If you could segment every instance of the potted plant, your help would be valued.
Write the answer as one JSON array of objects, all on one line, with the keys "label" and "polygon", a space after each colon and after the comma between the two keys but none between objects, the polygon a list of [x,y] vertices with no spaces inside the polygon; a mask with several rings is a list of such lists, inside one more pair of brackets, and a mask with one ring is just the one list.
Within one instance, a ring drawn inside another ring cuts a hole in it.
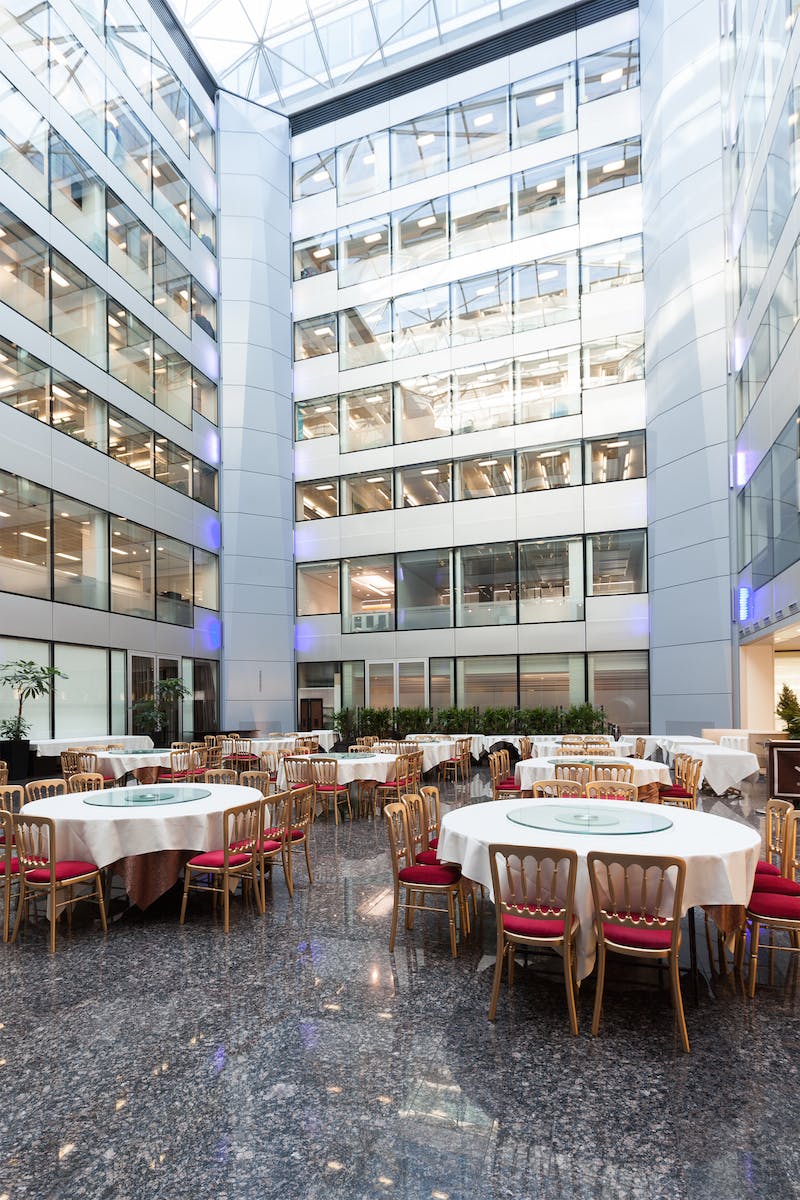
[{"label": "potted plant", "polygon": [[0,721],[0,757],[8,763],[9,781],[17,781],[25,778],[28,773],[29,739],[30,723],[23,718],[23,706],[25,701],[51,695],[56,677],[67,678],[65,674],[56,668],[43,666],[31,660],[17,660],[3,665],[0,669],[0,685],[10,687],[18,699],[16,716]]},{"label": "potted plant", "polygon": [[789,740],[800,740],[800,702],[795,691],[785,684],[780,693],[775,713],[782,719],[785,724]]},{"label": "potted plant", "polygon": [[191,691],[178,677],[155,682],[152,697],[133,703],[133,712],[138,725],[152,735],[168,729],[170,721],[170,709],[184,698],[191,695]]}]

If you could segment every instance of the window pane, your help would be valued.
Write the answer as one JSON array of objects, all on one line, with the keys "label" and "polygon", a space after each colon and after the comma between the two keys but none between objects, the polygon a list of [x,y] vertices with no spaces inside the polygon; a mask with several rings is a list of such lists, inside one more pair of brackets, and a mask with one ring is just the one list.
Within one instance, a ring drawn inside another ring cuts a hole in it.
[{"label": "window pane", "polygon": [[513,141],[514,146],[525,146],[576,128],[576,112],[574,63],[567,63],[512,85]]},{"label": "window pane", "polygon": [[153,111],[170,132],[185,153],[189,154],[189,97],[187,91],[166,65],[160,62],[154,62],[153,67],[152,102]]},{"label": "window pane", "polygon": [[51,280],[52,328],[53,335],[104,369],[107,361],[106,352],[106,293],[67,260],[51,252]]},{"label": "window pane", "polygon": [[586,442],[587,472],[588,480],[592,483],[614,482],[629,479],[645,477],[645,437],[643,432],[624,435],[606,440]]},{"label": "window pane", "polygon": [[193,410],[216,425],[218,416],[218,388],[216,383],[209,379],[195,368],[192,369],[192,377]]},{"label": "window pane", "polygon": [[369,701],[370,706],[376,708],[392,708],[394,704],[394,662],[372,662],[368,664]]},{"label": "window pane", "polygon": [[397,597],[398,629],[421,629],[448,628],[452,626],[452,555],[448,549],[418,551],[397,555]]},{"label": "window pane", "polygon": [[374,363],[387,361],[391,358],[392,336],[392,302],[382,300],[353,308],[345,309],[340,314],[339,358],[341,371]]},{"label": "window pane", "polygon": [[508,426],[514,424],[514,405],[511,384],[511,362],[480,365],[453,372],[453,432],[462,432]]},{"label": "window pane", "polygon": [[649,682],[648,655],[646,651],[611,652],[588,654],[589,702],[596,707],[603,707],[608,720],[619,725],[625,734],[645,734],[649,729]]},{"label": "window pane", "polygon": [[109,371],[113,376],[149,401],[153,399],[152,362],[152,332],[130,312],[119,307],[116,301],[108,299],[108,329]]},{"label": "window pane", "polygon": [[336,479],[328,479],[295,483],[295,517],[297,521],[321,519],[338,516],[338,488]]},{"label": "window pane", "polygon": [[508,180],[504,179],[453,193],[450,198],[451,218],[451,255],[454,256],[480,249],[490,248],[506,243],[510,238],[509,215],[509,195]]},{"label": "window pane", "polygon": [[156,142],[154,142],[152,164],[153,188],[153,207],[185,242],[189,243],[189,227],[190,205],[189,184],[175,165],[164,153]]},{"label": "window pane", "polygon": [[155,402],[158,408],[170,414],[187,427],[191,427],[192,401],[192,390],[191,386],[192,372],[190,363],[179,353],[160,339],[156,338],[154,345],[154,364]]},{"label": "window pane", "polygon": [[580,157],[581,185],[581,197],[585,198],[641,182],[641,138],[634,138],[582,153]]},{"label": "window pane", "polygon": [[643,333],[632,333],[601,341],[585,343],[583,347],[583,387],[586,388],[626,382],[643,378],[644,370]]},{"label": "window pane", "polygon": [[108,47],[138,91],[150,103],[151,67],[151,38],[126,0],[106,0],[106,39]]},{"label": "window pane", "polygon": [[514,238],[518,239],[577,223],[577,185],[575,161],[572,157],[528,169],[512,176]]},{"label": "window pane", "polygon": [[50,494],[48,490],[0,470],[0,590],[7,592],[46,599],[50,599]]},{"label": "window pane", "polygon": [[337,240],[335,232],[320,235],[294,242],[293,247],[293,280],[307,279],[326,272],[337,271]]},{"label": "window pane", "polygon": [[[452,499],[451,480],[451,462],[405,467],[397,470],[397,485],[398,507],[414,507],[448,502]],[[399,502],[402,495],[402,504]]]},{"label": "window pane", "polygon": [[105,185],[84,160],[65,142],[52,132],[50,143],[51,192],[50,201],[52,213],[98,255],[105,257],[105,236],[106,222],[105,199]]},{"label": "window pane", "polygon": [[217,556],[201,548],[194,547],[194,604],[199,607],[215,611],[219,611],[219,561]]},{"label": "window pane", "polygon": [[[107,211],[106,216],[109,265],[122,276],[142,295],[149,300],[152,294],[153,264],[153,239],[149,229],[141,223],[132,211],[109,190],[106,197]],[[167,318],[171,314],[163,304],[158,305]]]},{"label": "window pane", "polygon": [[517,624],[517,583],[516,550],[513,542],[502,542],[491,545],[456,549],[456,581],[457,591],[456,624],[460,627],[486,625]]},{"label": "window pane", "polygon": [[425,703],[425,662],[398,662],[398,707],[423,707]]},{"label": "window pane", "polygon": [[5,231],[0,243],[0,300],[44,329],[48,327],[47,294],[47,275],[48,269],[47,244],[25,224],[12,215],[8,209],[0,206],[0,226]]},{"label": "window pane", "polygon": [[395,403],[396,439],[397,443],[410,442],[449,435],[451,431],[451,383],[449,373],[438,375],[428,375],[410,379],[395,386]]},{"label": "window pane", "polygon": [[49,421],[50,406],[49,401],[49,368],[42,362],[15,344],[0,337],[0,401],[45,422]]},{"label": "window pane", "polygon": [[391,385],[387,384],[374,388],[361,389],[342,394],[340,398],[341,410],[341,450],[343,453],[392,444],[392,401]]},{"label": "window pane", "polygon": [[517,268],[514,272],[514,327],[516,332],[542,328],[562,322],[578,319],[578,261],[575,253],[551,259],[543,259],[526,266]]},{"label": "window pane", "polygon": [[190,108],[190,139],[193,149],[197,149],[214,170],[216,166],[215,139],[213,126],[192,101]]},{"label": "window pane", "polygon": [[302,616],[339,613],[339,564],[336,560],[332,561],[297,565],[296,578],[296,589],[297,615]]},{"label": "window pane", "polygon": [[581,252],[581,288],[583,292],[599,291],[633,282],[639,282],[643,279],[642,248],[642,239],[641,234],[585,248]]},{"label": "window pane", "polygon": [[584,703],[586,698],[585,669],[585,659],[583,654],[536,654],[520,656],[520,707],[524,709],[542,706],[555,708],[559,706],[565,708]]},{"label": "window pane", "polygon": [[56,679],[54,690],[54,736],[63,739],[85,737],[88,729],[95,733],[105,733],[109,727],[109,683],[107,650],[82,646],[55,644],[53,661],[55,668],[63,672],[63,676]]},{"label": "window pane", "polygon": [[33,73],[43,78],[46,74],[48,62],[47,47],[47,24],[50,5],[38,3],[31,4],[29,0],[5,0],[0,10],[0,38]]},{"label": "window pane", "polygon": [[389,185],[389,144],[387,130],[374,134],[368,135],[338,148],[336,153],[337,187],[338,203],[342,204],[387,190]]},{"label": "window pane", "polygon": [[106,108],[106,152],[111,159],[142,194],[149,200],[151,193],[151,175],[150,171],[151,139],[147,130],[134,114],[124,99],[118,97],[108,101]]},{"label": "window pane", "polygon": [[109,455],[116,460],[149,476],[153,476],[153,431],[131,417],[110,406],[108,412],[109,436]]},{"label": "window pane", "polygon": [[190,454],[164,437],[156,436],[154,451],[154,470],[156,480],[185,495],[190,495],[191,485],[192,459]]},{"label": "window pane", "polygon": [[588,594],[594,596],[641,593],[647,590],[646,532],[642,529],[590,535],[587,539],[587,574]]},{"label": "window pane", "polygon": [[336,326],[336,314],[327,314],[322,316],[295,322],[294,327],[294,357],[295,361],[311,358],[327,354],[334,354],[337,349]]},{"label": "window pane", "polygon": [[158,239],[153,239],[154,277],[154,303],[164,315],[184,333],[188,335],[190,331],[190,293],[191,277],[188,271],[178,259],[168,251]]},{"label": "window pane", "polygon": [[517,707],[517,656],[475,657],[456,659],[458,687],[458,701],[460,706],[476,707],[481,710],[490,707]]},{"label": "window pane", "polygon": [[104,610],[109,608],[108,573],[109,545],[107,513],[54,492],[53,501],[53,556],[54,600]]},{"label": "window pane", "polygon": [[519,491],[527,492],[580,485],[582,481],[581,458],[581,444],[576,442],[565,446],[554,448],[533,449],[519,452],[518,456],[519,472]]},{"label": "window pane", "polygon": [[72,33],[51,8],[50,19],[50,91],[54,97],[102,150],[105,146],[105,110],[106,80],[104,72],[94,60],[76,35]]},{"label": "window pane", "polygon": [[395,358],[430,352],[448,347],[450,340],[450,292],[447,286],[430,288],[396,298],[394,303],[395,325]]},{"label": "window pane", "polygon": [[452,658],[430,658],[429,663],[429,681],[430,703],[431,708],[436,709],[451,707],[455,704],[455,679],[454,662]]},{"label": "window pane", "polygon": [[369,474],[342,478],[342,515],[352,515],[369,512],[388,510],[393,507],[392,494],[392,473],[390,469],[383,471],[378,470]]},{"label": "window pane", "polygon": [[0,76],[0,169],[17,181],[28,193],[46,207],[48,198],[47,159],[48,122],[38,112],[5,77]]},{"label": "window pane", "polygon": [[507,151],[509,144],[508,113],[508,97],[506,88],[498,90],[456,105],[449,110],[450,150],[450,169]]},{"label": "window pane", "polygon": [[331,396],[309,401],[300,402],[295,405],[295,439],[299,441],[338,434],[337,396]]},{"label": "window pane", "polygon": [[193,548],[185,543],[156,533],[156,562],[157,620],[190,627],[192,623],[193,583]]},{"label": "window pane", "polygon": [[394,626],[394,603],[395,585],[393,556],[387,555],[373,558],[345,559],[342,563],[342,632],[356,632],[378,630],[392,630]]},{"label": "window pane", "polygon": [[773,569],[776,575],[800,559],[800,516],[798,510],[798,419],[794,415],[781,432],[773,445],[771,456],[772,462],[772,489],[774,556]]},{"label": "window pane", "polygon": [[210,208],[201,200],[196,191],[193,190],[191,195],[190,218],[191,231],[212,254],[216,255],[216,217]]},{"label": "window pane", "polygon": [[583,538],[575,537],[519,543],[520,622],[570,621],[584,620],[584,602]]},{"label": "window pane", "polygon": [[538,421],[581,412],[580,369],[580,352],[578,346],[520,358],[516,364],[517,408],[517,419],[519,423]]},{"label": "window pane", "polygon": [[398,210],[393,214],[394,234],[393,268],[395,272],[410,269],[422,264],[446,259],[448,255],[448,197],[441,197]]},{"label": "window pane", "polygon": [[639,44],[637,39],[608,50],[585,57],[579,61],[580,103],[591,101],[608,95],[635,87],[639,85]]},{"label": "window pane", "polygon": [[342,666],[342,704],[346,707],[363,707],[365,703],[365,669],[363,661],[355,660],[353,661],[343,661]]},{"label": "window pane", "polygon": [[318,153],[293,163],[293,199],[298,200],[328,190],[334,186],[334,167],[335,151],[331,150],[322,153]]},{"label": "window pane", "polygon": [[389,217],[386,215],[343,227],[339,232],[339,286],[343,287],[368,280],[381,279],[390,272],[390,250]]},{"label": "window pane", "polygon": [[193,480],[192,495],[195,500],[215,510],[218,508],[218,470],[199,459],[194,457],[192,472]]},{"label": "window pane", "polygon": [[447,115],[443,110],[394,127],[390,131],[392,184],[393,188],[447,170]]},{"label": "window pane", "polygon": [[456,462],[456,500],[464,500],[512,494],[514,490],[514,473],[513,454],[504,452],[491,452],[475,458]]},{"label": "window pane", "polygon": [[489,273],[454,283],[451,288],[453,320],[453,343],[456,344],[508,335],[512,333],[511,270],[504,270]]},{"label": "window pane", "polygon": [[127,697],[127,689],[126,674],[127,656],[124,651],[110,650],[110,657],[111,721],[110,730],[112,735],[126,734]]},{"label": "window pane", "polygon": [[107,406],[105,401],[87,389],[80,386],[53,370],[52,381],[52,421],[53,427],[103,452],[107,452]]}]

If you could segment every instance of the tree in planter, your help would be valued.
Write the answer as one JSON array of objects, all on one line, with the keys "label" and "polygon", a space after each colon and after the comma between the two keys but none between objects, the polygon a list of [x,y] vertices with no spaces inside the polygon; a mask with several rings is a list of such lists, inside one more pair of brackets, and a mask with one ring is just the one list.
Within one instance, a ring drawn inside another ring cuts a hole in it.
[{"label": "tree in planter", "polygon": [[155,683],[152,697],[134,703],[133,711],[139,723],[153,735],[169,726],[169,708],[174,704],[191,695],[191,690],[178,677],[159,681]]},{"label": "tree in planter", "polygon": [[23,718],[23,706],[26,701],[51,695],[56,677],[67,678],[65,674],[56,668],[43,666],[31,660],[18,660],[3,665],[0,669],[0,685],[8,686],[15,692],[18,702],[17,715],[0,722],[0,739],[11,741],[25,741],[30,729],[30,723]]},{"label": "tree in planter", "polygon": [[776,709],[776,713],[784,722],[786,726],[786,731],[790,740],[800,740],[800,702],[795,691],[785,684],[780,693]]}]

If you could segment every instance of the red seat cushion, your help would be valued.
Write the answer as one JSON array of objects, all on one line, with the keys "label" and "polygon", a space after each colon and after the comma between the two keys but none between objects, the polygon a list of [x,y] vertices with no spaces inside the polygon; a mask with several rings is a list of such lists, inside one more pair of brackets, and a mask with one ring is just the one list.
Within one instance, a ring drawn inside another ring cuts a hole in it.
[{"label": "red seat cushion", "polygon": [[177,772],[173,773],[166,769],[164,769],[159,771],[158,780],[165,780],[175,782],[186,778],[187,772]]},{"label": "red seat cushion", "polygon": [[259,844],[259,850],[265,853],[272,853],[280,850],[282,843],[278,840],[266,838]]},{"label": "red seat cushion", "polygon": [[116,777],[112,775],[103,775],[103,780],[105,783],[112,782],[116,782]]},{"label": "red seat cushion", "polygon": [[434,836],[436,837],[429,838],[429,847],[432,849],[437,849],[439,840],[438,836]]},{"label": "red seat cushion", "polygon": [[340,784],[335,786],[333,785],[324,785],[316,784],[316,792],[331,793],[335,791],[342,792],[347,790],[346,785]]},{"label": "red seat cushion", "polygon": [[[277,827],[272,827],[264,830],[264,836],[267,838],[281,838],[283,834],[283,830]],[[292,829],[292,840],[301,840],[304,836],[302,829]]]},{"label": "red seat cushion", "polygon": [[753,888],[753,893],[762,893],[777,894],[787,896],[800,896],[800,885],[782,876],[764,875],[756,876]]},{"label": "red seat cushion", "polygon": [[498,781],[496,786],[499,788],[505,788],[518,789],[519,786],[513,777],[507,777]]},{"label": "red seat cushion", "polygon": [[435,848],[422,851],[416,855],[415,861],[417,865],[434,866],[440,865],[440,861],[437,856]]},{"label": "red seat cushion", "polygon": [[757,891],[752,894],[747,910],[756,915],[775,919],[800,922],[800,896],[789,896],[773,893]]},{"label": "red seat cushion", "polygon": [[780,870],[776,865],[764,860],[759,860],[756,869],[756,875],[763,874],[773,876],[780,876]]},{"label": "red seat cushion", "polygon": [[682,798],[692,798],[692,794],[679,786],[675,785],[665,786],[667,785],[659,785],[659,794],[662,796],[666,796]]},{"label": "red seat cushion", "polygon": [[540,917],[523,917],[510,914],[503,914],[502,921],[504,930],[510,934],[536,938],[559,938],[564,936],[564,923],[563,919],[546,920]]},{"label": "red seat cushion", "polygon": [[[78,860],[62,860],[55,863],[55,878],[60,881],[97,872],[98,868],[94,863]],[[50,879],[50,869],[49,865],[45,867],[32,869],[26,872],[26,879],[31,882],[40,882],[47,883]]]},{"label": "red seat cushion", "polygon": [[[224,868],[224,850],[209,851],[195,856],[189,860],[189,865],[201,867],[216,868]],[[250,861],[251,855],[248,853],[230,853],[228,860],[228,866],[235,866],[241,865]]]},{"label": "red seat cushion", "polygon": [[[603,930],[605,938],[614,943],[628,947],[649,950],[669,950],[672,939],[672,933],[670,929],[666,929],[654,922],[641,925],[637,927],[621,926],[611,922],[603,922]],[[631,913],[631,917],[637,917],[641,914]]]},{"label": "red seat cushion", "polygon": [[402,883],[435,886],[444,886],[456,883],[460,877],[460,872],[457,867],[443,866],[421,866],[404,867],[399,873],[399,878]]},{"label": "red seat cushion", "polygon": [[408,786],[409,781],[404,778],[397,780],[388,780],[384,783],[379,784],[380,787],[392,788]]},{"label": "red seat cushion", "polygon": [[[18,874],[19,870],[19,863],[17,857],[12,857],[10,864],[10,874]],[[0,875],[5,875],[5,864],[4,860],[0,860]]]}]

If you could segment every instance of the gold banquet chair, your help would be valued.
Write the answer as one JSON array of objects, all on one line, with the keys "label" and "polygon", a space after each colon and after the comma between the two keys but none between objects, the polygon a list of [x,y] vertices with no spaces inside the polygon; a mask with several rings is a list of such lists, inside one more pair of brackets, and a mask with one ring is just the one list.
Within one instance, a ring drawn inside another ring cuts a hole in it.
[{"label": "gold banquet chair", "polygon": [[583,794],[583,785],[575,780],[554,778],[535,781],[532,786],[532,797],[536,799],[547,799],[580,798]]},{"label": "gold banquet chair", "polygon": [[47,779],[32,781],[25,785],[26,803],[45,798],[52,798],[56,796],[66,795],[68,789],[67,782],[63,779]]},{"label": "gold banquet chair", "polygon": [[[203,891],[222,896],[224,933],[229,933],[229,905],[232,883],[239,879],[252,885],[259,913],[263,912],[262,892],[258,876],[258,846],[261,836],[263,800],[259,799],[225,809],[222,815],[223,844],[221,849],[200,853],[189,859],[184,868],[184,885],[179,924],[184,925],[189,891]],[[193,882],[193,878],[198,876],[209,880],[203,884]]]}]

